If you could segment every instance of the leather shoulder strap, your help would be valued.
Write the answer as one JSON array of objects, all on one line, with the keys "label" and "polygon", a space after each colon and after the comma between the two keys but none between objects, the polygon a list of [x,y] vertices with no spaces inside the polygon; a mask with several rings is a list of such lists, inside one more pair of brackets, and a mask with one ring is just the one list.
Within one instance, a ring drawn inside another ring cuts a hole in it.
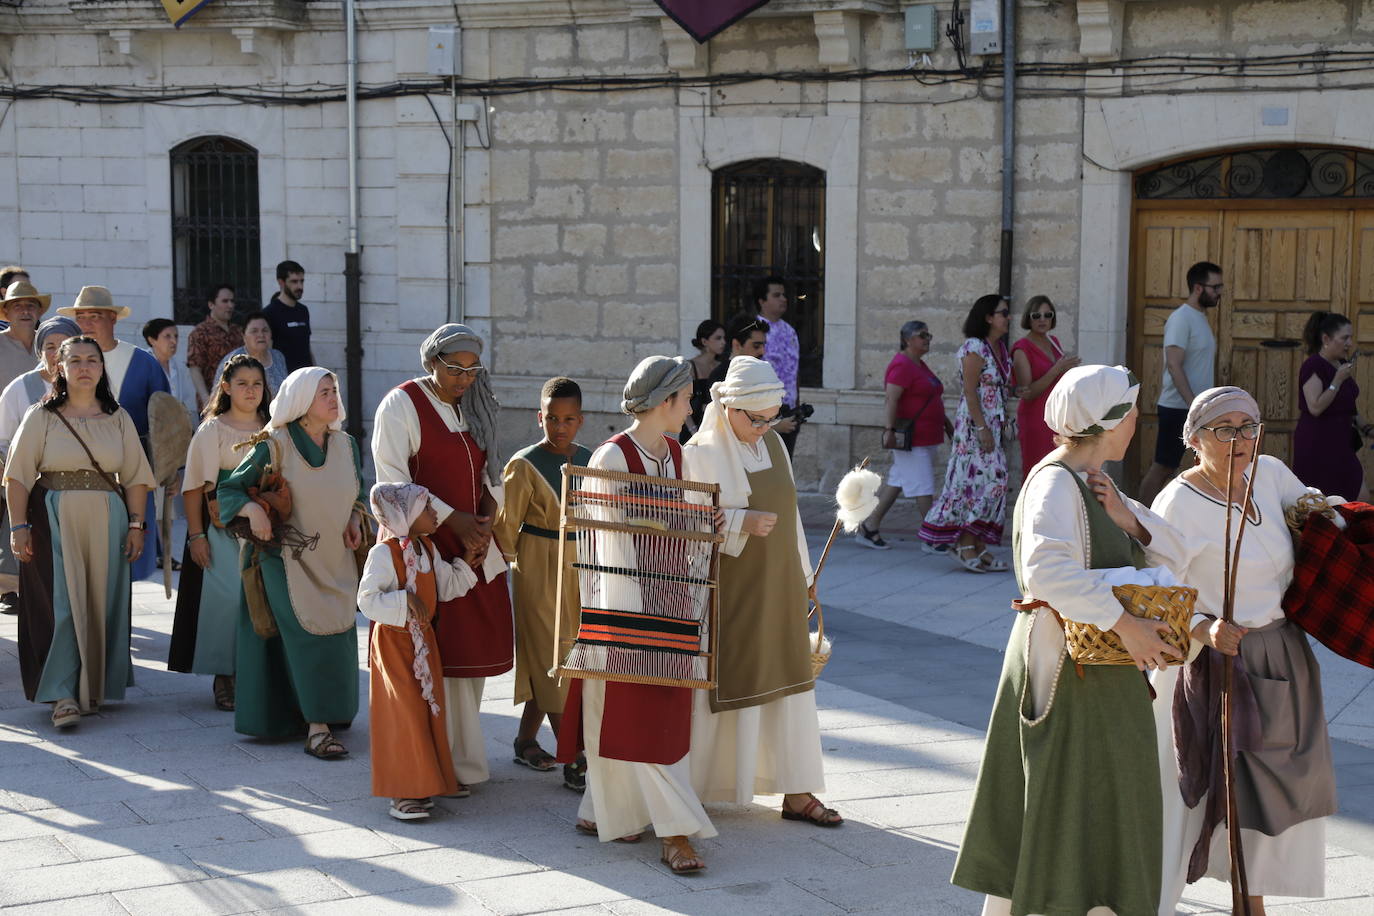
[{"label": "leather shoulder strap", "polygon": [[119,485],[101,466],[94,456],[91,450],[85,441],[62,413],[58,410],[50,411],[55,414],[82,447],[92,464],[94,469],[111,488],[114,492],[118,493],[123,490]]}]

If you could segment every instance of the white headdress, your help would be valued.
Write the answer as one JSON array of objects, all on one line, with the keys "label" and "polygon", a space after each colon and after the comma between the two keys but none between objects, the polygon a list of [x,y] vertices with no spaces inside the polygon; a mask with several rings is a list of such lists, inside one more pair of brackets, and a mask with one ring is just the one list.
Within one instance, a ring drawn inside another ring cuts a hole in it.
[{"label": "white headdress", "polygon": [[1055,432],[1065,437],[1074,438],[1097,434],[1114,428],[1124,420],[1136,403],[1140,385],[1131,371],[1122,366],[1087,365],[1073,368],[1065,372],[1047,400],[1044,412],[1045,423]]},{"label": "white headdress", "polygon": [[741,508],[747,506],[751,491],[740,451],[740,444],[729,424],[726,408],[735,408],[752,412],[765,411],[781,405],[785,390],[772,366],[765,361],[750,356],[735,356],[730,361],[725,379],[711,386],[711,402],[706,408],[700,428],[687,445],[687,449],[700,450],[701,458],[693,457],[694,476],[701,475],[705,481],[720,484],[722,505],[728,508]]},{"label": "white headdress", "polygon": [[[305,415],[316,397],[320,383],[326,376],[333,376],[333,372],[321,367],[314,366],[298,368],[287,376],[270,405],[270,419],[266,427],[270,430],[280,429]],[[332,430],[340,430],[346,416],[341,394],[338,417],[328,426]]]}]

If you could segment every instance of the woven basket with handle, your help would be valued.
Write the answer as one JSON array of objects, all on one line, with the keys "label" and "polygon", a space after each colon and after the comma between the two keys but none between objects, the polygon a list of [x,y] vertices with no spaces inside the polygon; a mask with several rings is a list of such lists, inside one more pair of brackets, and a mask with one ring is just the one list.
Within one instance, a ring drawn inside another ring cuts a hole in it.
[{"label": "woven basket with handle", "polygon": [[822,608],[819,602],[814,602],[814,611],[817,621],[817,630],[810,634],[810,645],[812,649],[810,656],[814,679],[818,678],[830,659],[831,651],[827,646],[826,642]]},{"label": "woven basket with handle", "polygon": [[[1169,625],[1170,632],[1161,638],[1173,648],[1176,659],[1168,662],[1169,666],[1180,665],[1187,659],[1190,643],[1190,621],[1198,593],[1196,588],[1181,586],[1157,586],[1126,585],[1113,587],[1113,593],[1126,611],[1136,617],[1161,620]],[[1068,652],[1073,663],[1083,665],[1133,665],[1133,661],[1115,633],[1069,619],[1062,619]]]}]

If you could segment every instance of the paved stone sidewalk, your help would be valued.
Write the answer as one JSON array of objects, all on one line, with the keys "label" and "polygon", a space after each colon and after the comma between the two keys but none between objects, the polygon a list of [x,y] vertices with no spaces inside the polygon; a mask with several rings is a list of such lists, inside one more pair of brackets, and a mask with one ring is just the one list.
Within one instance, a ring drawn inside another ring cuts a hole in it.
[{"label": "paved stone sidewalk", "polygon": [[[15,618],[0,619],[0,905],[15,913],[222,914],[276,910],[326,914],[415,912],[604,914],[825,913],[977,914],[979,898],[947,884],[982,747],[981,737],[1004,643],[1010,576],[970,576],[899,536],[892,552],[866,552],[847,539],[836,548],[822,584],[837,652],[819,688],[829,802],[842,809],[848,824],[832,831],[781,821],[770,806],[713,806],[719,837],[700,844],[711,867],[698,877],[674,877],[658,861],[657,843],[600,844],[571,830],[578,800],[554,774],[537,774],[509,762],[515,722],[510,676],[489,680],[483,714],[493,778],[466,800],[441,800],[436,818],[415,825],[393,821],[369,791],[366,712],[342,737],[354,752],[349,761],[321,762],[304,756],[299,742],[261,742],[234,734],[230,715],[213,709],[209,680],[163,670],[172,606],[152,583],[137,584],[133,637],[138,683],[127,700],[59,735],[49,726],[47,709],[23,701],[14,654]],[[1330,835],[1327,901],[1271,905],[1270,914],[1374,913],[1374,810],[1374,749],[1358,743],[1374,723],[1370,671],[1324,659],[1329,711],[1342,730],[1337,749],[1343,807]],[[1229,898],[1223,884],[1206,882],[1188,890],[1184,912],[1223,912]],[[824,510],[818,502],[806,512],[818,538]]]}]

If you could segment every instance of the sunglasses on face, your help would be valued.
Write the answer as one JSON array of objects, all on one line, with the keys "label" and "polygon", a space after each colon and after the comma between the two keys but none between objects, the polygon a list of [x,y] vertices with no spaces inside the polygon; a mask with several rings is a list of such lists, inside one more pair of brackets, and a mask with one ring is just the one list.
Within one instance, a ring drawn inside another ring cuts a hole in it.
[{"label": "sunglasses on face", "polygon": [[928,330],[923,330],[914,333],[913,336],[929,342],[933,336]]},{"label": "sunglasses on face", "polygon": [[1029,316],[1030,320],[1052,319],[1056,316],[1054,312],[1032,312]]},{"label": "sunglasses on face", "polygon": [[456,376],[467,374],[475,377],[477,374],[485,368],[480,363],[470,367],[465,367],[458,365],[448,363],[440,356],[436,356],[435,360],[447,370],[447,374],[451,376]]},{"label": "sunglasses on face", "polygon": [[996,309],[992,314],[996,316],[1008,317],[1010,313],[1009,309],[1005,308]]},{"label": "sunglasses on face", "polygon": [[1264,425],[1260,423],[1249,423],[1238,427],[1230,426],[1202,427],[1212,432],[1217,441],[1223,443],[1230,443],[1239,437],[1248,440],[1255,440]]},{"label": "sunglasses on face", "polygon": [[779,424],[785,418],[779,415],[769,418],[760,418],[747,411],[741,411],[746,417],[754,429],[758,429],[771,428]]}]

